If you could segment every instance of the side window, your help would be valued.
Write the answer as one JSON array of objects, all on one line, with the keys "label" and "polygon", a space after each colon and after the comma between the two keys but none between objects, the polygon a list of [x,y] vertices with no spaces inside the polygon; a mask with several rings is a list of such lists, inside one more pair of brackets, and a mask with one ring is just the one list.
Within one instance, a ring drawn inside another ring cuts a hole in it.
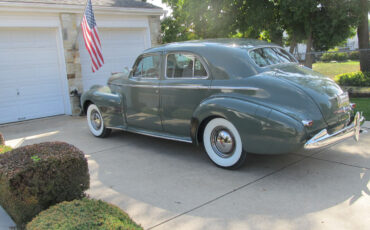
[{"label": "side window", "polygon": [[133,77],[139,78],[159,78],[160,68],[160,56],[158,55],[152,55],[150,56],[144,56],[139,59],[134,69],[133,73]]},{"label": "side window", "polygon": [[202,78],[207,77],[207,72],[204,66],[200,60],[199,59],[199,58],[192,54],[178,53],[173,53],[175,54],[171,54],[167,55],[167,65],[166,74],[167,78]]}]

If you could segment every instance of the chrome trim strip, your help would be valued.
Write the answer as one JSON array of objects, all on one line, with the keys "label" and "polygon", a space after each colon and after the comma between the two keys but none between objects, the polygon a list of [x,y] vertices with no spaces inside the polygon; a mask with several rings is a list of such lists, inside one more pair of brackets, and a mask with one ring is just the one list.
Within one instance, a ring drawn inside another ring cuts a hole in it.
[{"label": "chrome trim strip", "polygon": [[196,85],[161,85],[160,88],[166,88],[183,89],[210,89],[210,86]]},{"label": "chrome trim strip", "polygon": [[141,88],[158,88],[161,86],[157,85],[142,85],[130,84],[126,84],[118,83],[115,85],[123,86],[127,86]]},{"label": "chrome trim strip", "polygon": [[170,140],[183,142],[188,143],[193,143],[191,139],[189,137],[189,140],[176,137],[163,135],[151,133],[151,132],[137,130],[129,129],[128,129],[124,131],[127,131],[133,133],[141,134],[144,135],[152,137],[160,138]]},{"label": "chrome trim strip", "polygon": [[256,91],[260,90],[260,88],[252,87],[244,87],[234,86],[236,87],[232,86],[228,87],[229,86],[211,86],[211,89],[229,90],[251,90]]},{"label": "chrome trim strip", "polygon": [[116,130],[120,130],[143,135],[158,138],[169,140],[177,141],[187,143],[193,143],[191,139],[190,138],[188,139],[180,138],[172,136],[168,136],[164,135],[156,134],[146,131],[144,131],[133,129],[127,128],[111,127],[107,127],[107,128]]},{"label": "chrome trim strip", "polygon": [[230,86],[231,87],[223,86],[213,86],[193,85],[148,85],[124,84],[118,83],[115,85],[126,86],[136,87],[149,88],[164,88],[183,89],[208,89],[227,90],[248,90],[257,91],[261,89],[254,87],[240,87],[234,86],[236,87]]},{"label": "chrome trim strip", "polygon": [[332,134],[328,134],[327,130],[325,129],[321,131],[312,138],[305,143],[304,148],[305,149],[315,149],[327,146],[353,136],[358,142],[359,135],[361,132],[362,134],[361,127],[365,121],[365,118],[358,112],[357,111],[354,121],[349,125],[341,130],[338,131]]}]

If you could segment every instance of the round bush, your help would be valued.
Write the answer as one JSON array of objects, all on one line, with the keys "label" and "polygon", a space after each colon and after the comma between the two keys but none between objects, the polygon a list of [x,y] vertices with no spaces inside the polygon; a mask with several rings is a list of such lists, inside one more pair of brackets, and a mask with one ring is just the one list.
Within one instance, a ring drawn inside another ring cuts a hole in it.
[{"label": "round bush", "polygon": [[89,188],[89,176],[87,160],[82,152],[75,147],[66,143],[58,142],[49,142],[22,147],[0,155],[0,203],[12,218],[17,225],[21,226],[29,221],[40,212],[57,203],[64,201],[69,201],[84,197],[84,191]]},{"label": "round bush", "polygon": [[100,229],[128,229],[133,230],[142,228],[129,218],[129,216],[117,207],[99,200],[93,200],[85,198],[84,199],[67,202],[63,202],[52,207],[42,212],[31,221],[27,226],[26,230],[38,230],[61,229],[77,229],[81,230]]}]

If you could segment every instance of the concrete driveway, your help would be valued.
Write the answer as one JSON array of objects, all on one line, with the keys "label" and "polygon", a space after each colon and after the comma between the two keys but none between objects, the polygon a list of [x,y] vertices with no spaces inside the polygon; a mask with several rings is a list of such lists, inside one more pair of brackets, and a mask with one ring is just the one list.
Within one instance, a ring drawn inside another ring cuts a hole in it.
[{"label": "concrete driveway", "polygon": [[[222,170],[213,165],[201,148],[188,144],[165,140],[124,132],[114,131],[109,138],[101,139],[93,137],[89,132],[84,118],[77,117],[61,116],[1,126],[0,130],[11,145],[20,146],[47,141],[64,141],[74,145],[84,151],[88,159],[91,177],[91,187],[88,192],[93,198],[102,199],[117,205],[125,211],[146,229],[322,229],[370,229],[370,134],[363,135],[359,143],[351,139],[330,148],[314,152],[304,152],[275,156],[266,156],[250,155],[246,164],[237,171]],[[11,224],[7,216],[0,210],[0,226],[5,227]],[[366,123],[367,128],[370,129],[370,123]]]}]

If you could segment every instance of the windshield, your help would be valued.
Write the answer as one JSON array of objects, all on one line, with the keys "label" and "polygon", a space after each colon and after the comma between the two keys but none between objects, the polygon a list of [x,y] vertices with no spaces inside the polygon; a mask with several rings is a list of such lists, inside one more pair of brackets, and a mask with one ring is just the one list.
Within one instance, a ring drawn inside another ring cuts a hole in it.
[{"label": "windshield", "polygon": [[263,48],[259,48],[251,50],[249,53],[250,56],[258,66],[262,67],[266,67],[266,66],[279,64],[286,63],[295,63],[297,62],[295,58],[293,56],[283,49],[276,47],[265,47]]}]

